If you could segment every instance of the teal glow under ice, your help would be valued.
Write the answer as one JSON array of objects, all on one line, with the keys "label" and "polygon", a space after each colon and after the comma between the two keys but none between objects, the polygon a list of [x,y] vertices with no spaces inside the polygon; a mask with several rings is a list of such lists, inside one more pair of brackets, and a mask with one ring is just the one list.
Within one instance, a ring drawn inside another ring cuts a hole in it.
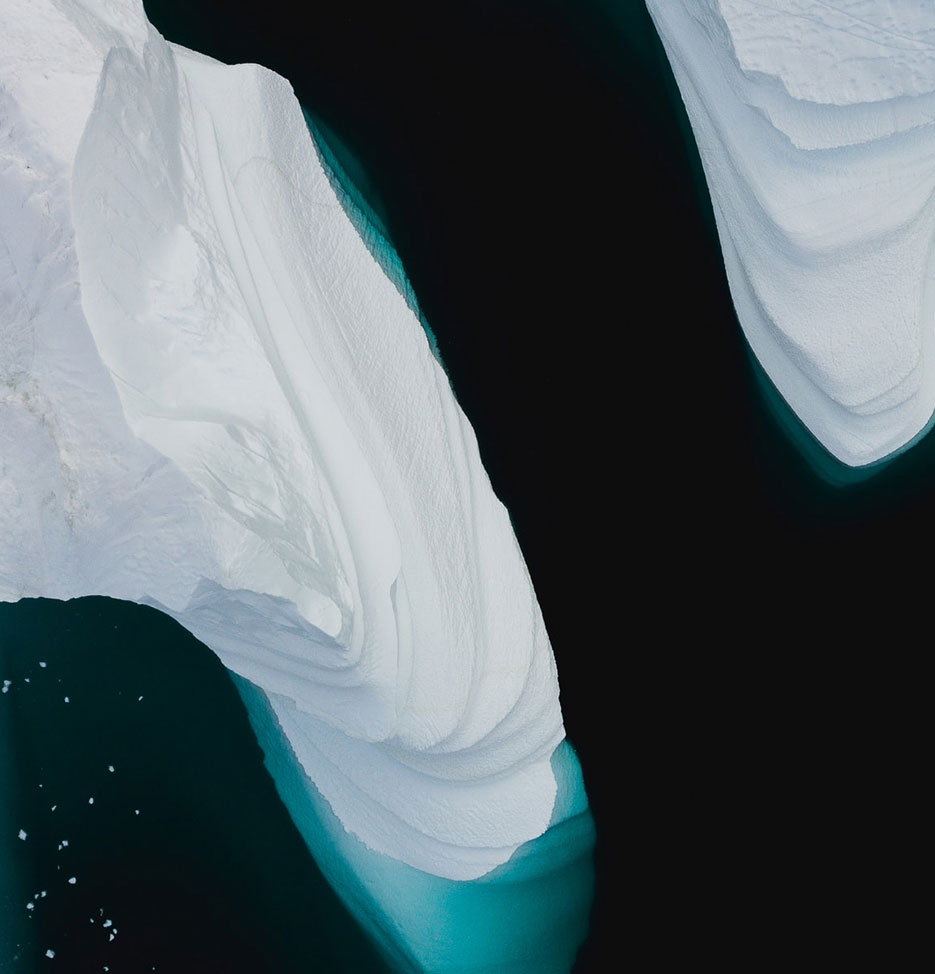
[{"label": "teal glow under ice", "polygon": [[233,675],[280,795],[319,866],[352,913],[379,944],[391,965],[399,971],[461,972],[465,974],[567,974],[587,933],[594,884],[594,826],[584,789],[578,760],[567,741],[554,752],[553,765],[560,788],[552,824],[544,835],[519,848],[510,861],[479,880],[457,881],[433,876],[371,850],[344,829],[314,785],[303,772],[277,722],[265,694],[248,681]]}]

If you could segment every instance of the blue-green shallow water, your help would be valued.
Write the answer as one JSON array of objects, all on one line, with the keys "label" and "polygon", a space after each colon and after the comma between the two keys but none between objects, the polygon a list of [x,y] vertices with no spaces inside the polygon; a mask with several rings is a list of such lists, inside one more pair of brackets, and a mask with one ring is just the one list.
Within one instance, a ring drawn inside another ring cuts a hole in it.
[{"label": "blue-green shallow water", "polygon": [[431,876],[369,849],[343,829],[326,802],[298,765],[264,694],[246,680],[234,677],[278,790],[319,865],[358,919],[365,925],[396,969],[404,971],[558,974],[570,971],[577,952],[586,935],[593,892],[593,826],[576,756],[567,742],[559,747],[552,760],[560,788],[551,828],[540,838],[522,846],[508,863],[477,881],[459,882]]}]

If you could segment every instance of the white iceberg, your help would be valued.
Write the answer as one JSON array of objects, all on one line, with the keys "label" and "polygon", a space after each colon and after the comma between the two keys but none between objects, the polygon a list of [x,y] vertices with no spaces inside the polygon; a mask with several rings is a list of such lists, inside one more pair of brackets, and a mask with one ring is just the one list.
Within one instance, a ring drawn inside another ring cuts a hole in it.
[{"label": "white iceberg", "polygon": [[935,408],[935,371],[933,367],[933,240],[935,236],[935,7],[915,0],[788,0],[781,4],[744,0],[646,0],[680,87],[697,141],[708,182],[733,299],[745,336],[770,378],[811,432],[836,458],[852,466],[869,464],[901,449],[927,426]]},{"label": "white iceberg", "polygon": [[534,593],[505,510],[491,491],[474,436],[414,314],[366,248],[340,205],[316,154],[299,106],[286,80],[257,65],[226,66],[167,42],[149,25],[138,0],[0,0],[0,599],[106,595],[159,607],[213,649],[231,670],[263,689],[293,752],[345,828],[374,850],[436,876],[467,880],[490,872],[550,825],[557,789],[551,758],[564,736],[553,657]]}]

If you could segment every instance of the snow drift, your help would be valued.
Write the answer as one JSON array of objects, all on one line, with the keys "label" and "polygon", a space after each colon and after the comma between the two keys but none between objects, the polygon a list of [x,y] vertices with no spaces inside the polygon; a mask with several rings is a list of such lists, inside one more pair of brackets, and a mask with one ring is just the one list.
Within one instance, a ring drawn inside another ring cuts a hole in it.
[{"label": "snow drift", "polygon": [[0,5],[0,305],[0,599],[101,594],[153,605],[167,612],[218,653],[226,665],[264,690],[296,756],[344,826],[370,847],[426,872],[458,880],[482,876],[548,827],[557,789],[550,760],[563,735],[554,662],[538,606],[505,510],[493,495],[472,433],[412,311],[362,243],[330,186],[287,81],[256,65],[226,66],[163,41],[134,0],[1,0]]},{"label": "snow drift", "polygon": [[704,163],[735,307],[747,339],[770,378],[807,427],[834,456],[852,466],[868,464],[900,449],[926,426],[935,408],[932,274],[935,173],[935,8],[912,0],[791,0],[779,5],[747,0],[647,0],[680,88]]}]

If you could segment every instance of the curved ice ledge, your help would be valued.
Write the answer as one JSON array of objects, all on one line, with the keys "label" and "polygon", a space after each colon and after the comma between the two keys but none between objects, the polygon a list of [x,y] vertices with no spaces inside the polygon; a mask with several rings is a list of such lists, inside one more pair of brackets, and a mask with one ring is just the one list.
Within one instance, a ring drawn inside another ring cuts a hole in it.
[{"label": "curved ice ledge", "polygon": [[935,12],[929,4],[898,0],[884,5],[860,0],[792,0],[779,6],[746,0],[647,0],[680,88],[697,141],[710,190],[730,286],[740,322],[754,353],[787,402],[821,443],[838,459],[852,466],[869,464],[900,449],[925,427],[935,408],[935,374],[932,367],[933,261],[935,166]]},{"label": "curved ice ledge", "polygon": [[161,607],[217,652],[227,666],[263,689],[301,765],[344,825],[369,847],[437,876],[464,880],[486,874],[548,828],[557,792],[551,757],[564,736],[553,657],[534,594],[506,512],[491,491],[473,435],[414,315],[356,234],[327,180],[288,82],[257,65],[226,66],[163,41],[132,0],[89,8],[76,0],[6,0],[0,8],[1,193],[6,205],[0,231],[0,289],[11,312],[0,323],[0,597],[108,595]]}]

